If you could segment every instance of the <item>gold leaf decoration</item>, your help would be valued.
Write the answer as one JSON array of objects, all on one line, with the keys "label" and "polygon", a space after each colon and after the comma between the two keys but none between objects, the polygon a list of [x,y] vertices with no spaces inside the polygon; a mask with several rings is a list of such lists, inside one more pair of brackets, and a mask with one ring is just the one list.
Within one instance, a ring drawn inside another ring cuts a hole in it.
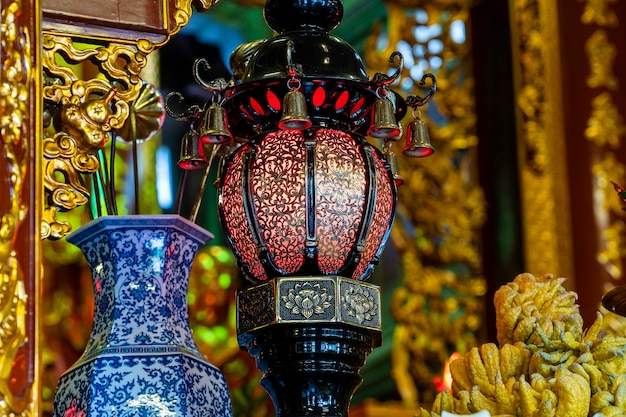
[{"label": "gold leaf decoration", "polygon": [[618,0],[578,0],[585,3],[584,11],[580,21],[586,24],[596,24],[600,26],[614,26],[618,24],[618,20],[614,11],[610,7],[610,3],[617,3]]},{"label": "gold leaf decoration", "polygon": [[[149,52],[153,47],[145,45],[122,45],[112,42],[102,45],[78,46],[71,37],[43,34],[43,58],[46,81],[43,92],[46,107],[53,116],[51,123],[44,132],[44,169],[45,205],[42,223],[42,238],[59,239],[71,231],[70,224],[56,218],[57,213],[74,209],[89,202],[90,191],[84,186],[83,175],[90,175],[96,172],[100,167],[96,154],[105,145],[112,130],[121,128],[128,116],[130,103],[138,97],[142,84],[138,74],[146,63],[146,48]],[[83,63],[95,64],[103,78],[83,80],[73,71]]]},{"label": "gold leaf decoration", "polygon": [[626,132],[626,127],[610,93],[606,92],[602,92],[592,100],[592,112],[588,122],[588,126],[585,132],[585,137],[597,146],[602,146],[607,145],[613,148],[619,147],[621,138]]},{"label": "gold leaf decoration", "polygon": [[9,171],[7,177],[10,200],[7,211],[0,214],[0,321],[2,325],[0,329],[0,415],[10,417],[34,415],[35,404],[31,402],[30,388],[18,398],[11,390],[12,369],[20,349],[27,341],[26,329],[27,299],[23,273],[19,264],[14,243],[19,229],[25,219],[28,208],[22,204],[22,193],[24,189],[29,149],[27,130],[29,115],[28,101],[32,70],[30,63],[31,48],[27,28],[21,26],[22,3],[18,0],[2,6],[0,24],[0,123],[1,154]]},{"label": "gold leaf decoration", "polygon": [[[558,82],[560,71],[556,0],[513,0],[511,4],[511,25],[514,54],[514,65],[520,69],[516,74],[517,122],[519,126],[518,143],[520,147],[520,164],[522,223],[524,234],[524,256],[527,270],[537,272],[556,271],[573,278],[573,264],[571,260],[571,240],[562,236],[571,236],[569,213],[569,188],[565,158],[564,127],[562,121],[561,88]],[[549,38],[551,42],[542,42]]]},{"label": "gold leaf decoration", "polygon": [[590,88],[605,87],[609,89],[614,90],[618,88],[619,84],[617,79],[613,73],[613,65],[617,52],[616,47],[609,42],[607,34],[604,30],[596,30],[585,43],[585,50],[589,60],[590,66],[590,73],[587,79],[587,84]]}]

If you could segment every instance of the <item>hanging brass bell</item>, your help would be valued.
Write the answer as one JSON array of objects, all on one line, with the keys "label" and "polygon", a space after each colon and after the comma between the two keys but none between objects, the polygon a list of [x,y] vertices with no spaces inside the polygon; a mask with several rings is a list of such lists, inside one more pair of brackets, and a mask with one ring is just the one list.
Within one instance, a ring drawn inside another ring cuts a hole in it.
[{"label": "hanging brass bell", "polygon": [[278,127],[283,130],[304,130],[311,127],[312,123],[308,116],[304,94],[296,90],[292,90],[286,94],[283,100],[283,111],[282,116],[278,124]]},{"label": "hanging brass bell", "polygon": [[213,103],[206,111],[202,122],[202,126],[199,132],[200,136],[200,141],[204,143],[216,145],[231,143],[233,137],[228,128],[228,121],[225,109],[217,103]]},{"label": "hanging brass bell", "polygon": [[431,144],[427,126],[425,122],[420,118],[416,118],[411,122],[409,123],[407,131],[406,144],[402,151],[403,155],[409,157],[416,158],[429,156],[434,153],[434,149]]},{"label": "hanging brass bell", "polygon": [[403,184],[404,180],[400,173],[398,165],[397,156],[393,151],[389,150],[385,154],[389,165],[392,176],[396,185],[399,186]]},{"label": "hanging brass bell", "polygon": [[189,130],[184,136],[182,140],[180,152],[180,158],[178,162],[178,167],[187,171],[203,169],[207,166],[207,161],[204,154],[204,150],[201,146],[198,134],[192,130]]},{"label": "hanging brass bell", "polygon": [[388,98],[382,97],[375,102],[372,114],[372,122],[368,131],[368,135],[374,138],[381,139],[391,139],[397,137],[401,132],[398,123],[396,122],[395,113],[392,102]]}]

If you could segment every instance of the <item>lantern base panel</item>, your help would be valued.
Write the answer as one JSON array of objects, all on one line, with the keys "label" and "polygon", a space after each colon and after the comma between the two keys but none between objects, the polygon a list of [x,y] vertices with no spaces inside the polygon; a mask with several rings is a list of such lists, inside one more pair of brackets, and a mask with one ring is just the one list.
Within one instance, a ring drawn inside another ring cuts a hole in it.
[{"label": "lantern base panel", "polygon": [[347,417],[350,399],[362,381],[360,370],[364,365],[366,356],[376,347],[380,346],[382,333],[380,322],[380,288],[374,285],[337,276],[317,277],[282,277],[239,291],[237,295],[238,335],[239,345],[255,359],[258,369],[265,374],[261,383],[274,402],[277,417]]}]

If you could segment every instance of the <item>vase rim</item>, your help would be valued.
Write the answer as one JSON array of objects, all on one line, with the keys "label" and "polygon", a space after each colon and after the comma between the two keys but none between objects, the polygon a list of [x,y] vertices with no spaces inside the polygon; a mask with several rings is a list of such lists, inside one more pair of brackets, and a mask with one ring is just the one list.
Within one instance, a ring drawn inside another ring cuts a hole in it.
[{"label": "vase rim", "polygon": [[214,238],[214,235],[202,227],[186,218],[176,214],[141,214],[137,215],[107,215],[99,217],[82,226],[65,238],[68,242],[78,246],[84,241],[92,238],[94,233],[105,230],[111,230],[143,227],[169,227],[185,233],[202,245]]}]

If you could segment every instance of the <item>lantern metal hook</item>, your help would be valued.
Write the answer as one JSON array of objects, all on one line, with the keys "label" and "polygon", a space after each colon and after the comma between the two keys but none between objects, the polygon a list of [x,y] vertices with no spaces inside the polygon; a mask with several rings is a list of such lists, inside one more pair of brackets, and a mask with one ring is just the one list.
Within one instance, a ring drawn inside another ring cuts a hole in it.
[{"label": "lantern metal hook", "polygon": [[396,70],[393,74],[389,75],[382,73],[377,73],[372,77],[372,81],[374,84],[387,86],[399,79],[403,70],[404,66],[404,59],[402,54],[398,51],[394,51],[389,58],[389,62],[392,63],[398,58],[398,62]]},{"label": "lantern metal hook", "polygon": [[166,97],[164,101],[164,105],[165,109],[169,116],[173,118],[178,121],[190,121],[194,119],[201,112],[201,108],[197,105],[193,105],[183,111],[179,112],[174,111],[170,105],[170,100],[174,97],[178,99],[178,104],[182,104],[185,100],[183,96],[178,92],[170,92]]},{"label": "lantern metal hook", "polygon": [[420,83],[420,86],[425,86],[427,78],[431,79],[432,84],[426,96],[422,97],[415,95],[411,95],[407,96],[406,103],[409,107],[415,108],[420,107],[424,105],[430,101],[436,92],[437,88],[437,84],[435,76],[431,73],[427,73],[422,76]]},{"label": "lantern metal hook", "polygon": [[209,82],[203,79],[199,72],[201,67],[205,72],[211,69],[209,62],[204,58],[199,58],[194,61],[193,66],[193,73],[194,79],[200,86],[206,90],[211,92],[220,91],[224,90],[228,85],[227,81],[223,78],[218,78],[214,80]]}]

